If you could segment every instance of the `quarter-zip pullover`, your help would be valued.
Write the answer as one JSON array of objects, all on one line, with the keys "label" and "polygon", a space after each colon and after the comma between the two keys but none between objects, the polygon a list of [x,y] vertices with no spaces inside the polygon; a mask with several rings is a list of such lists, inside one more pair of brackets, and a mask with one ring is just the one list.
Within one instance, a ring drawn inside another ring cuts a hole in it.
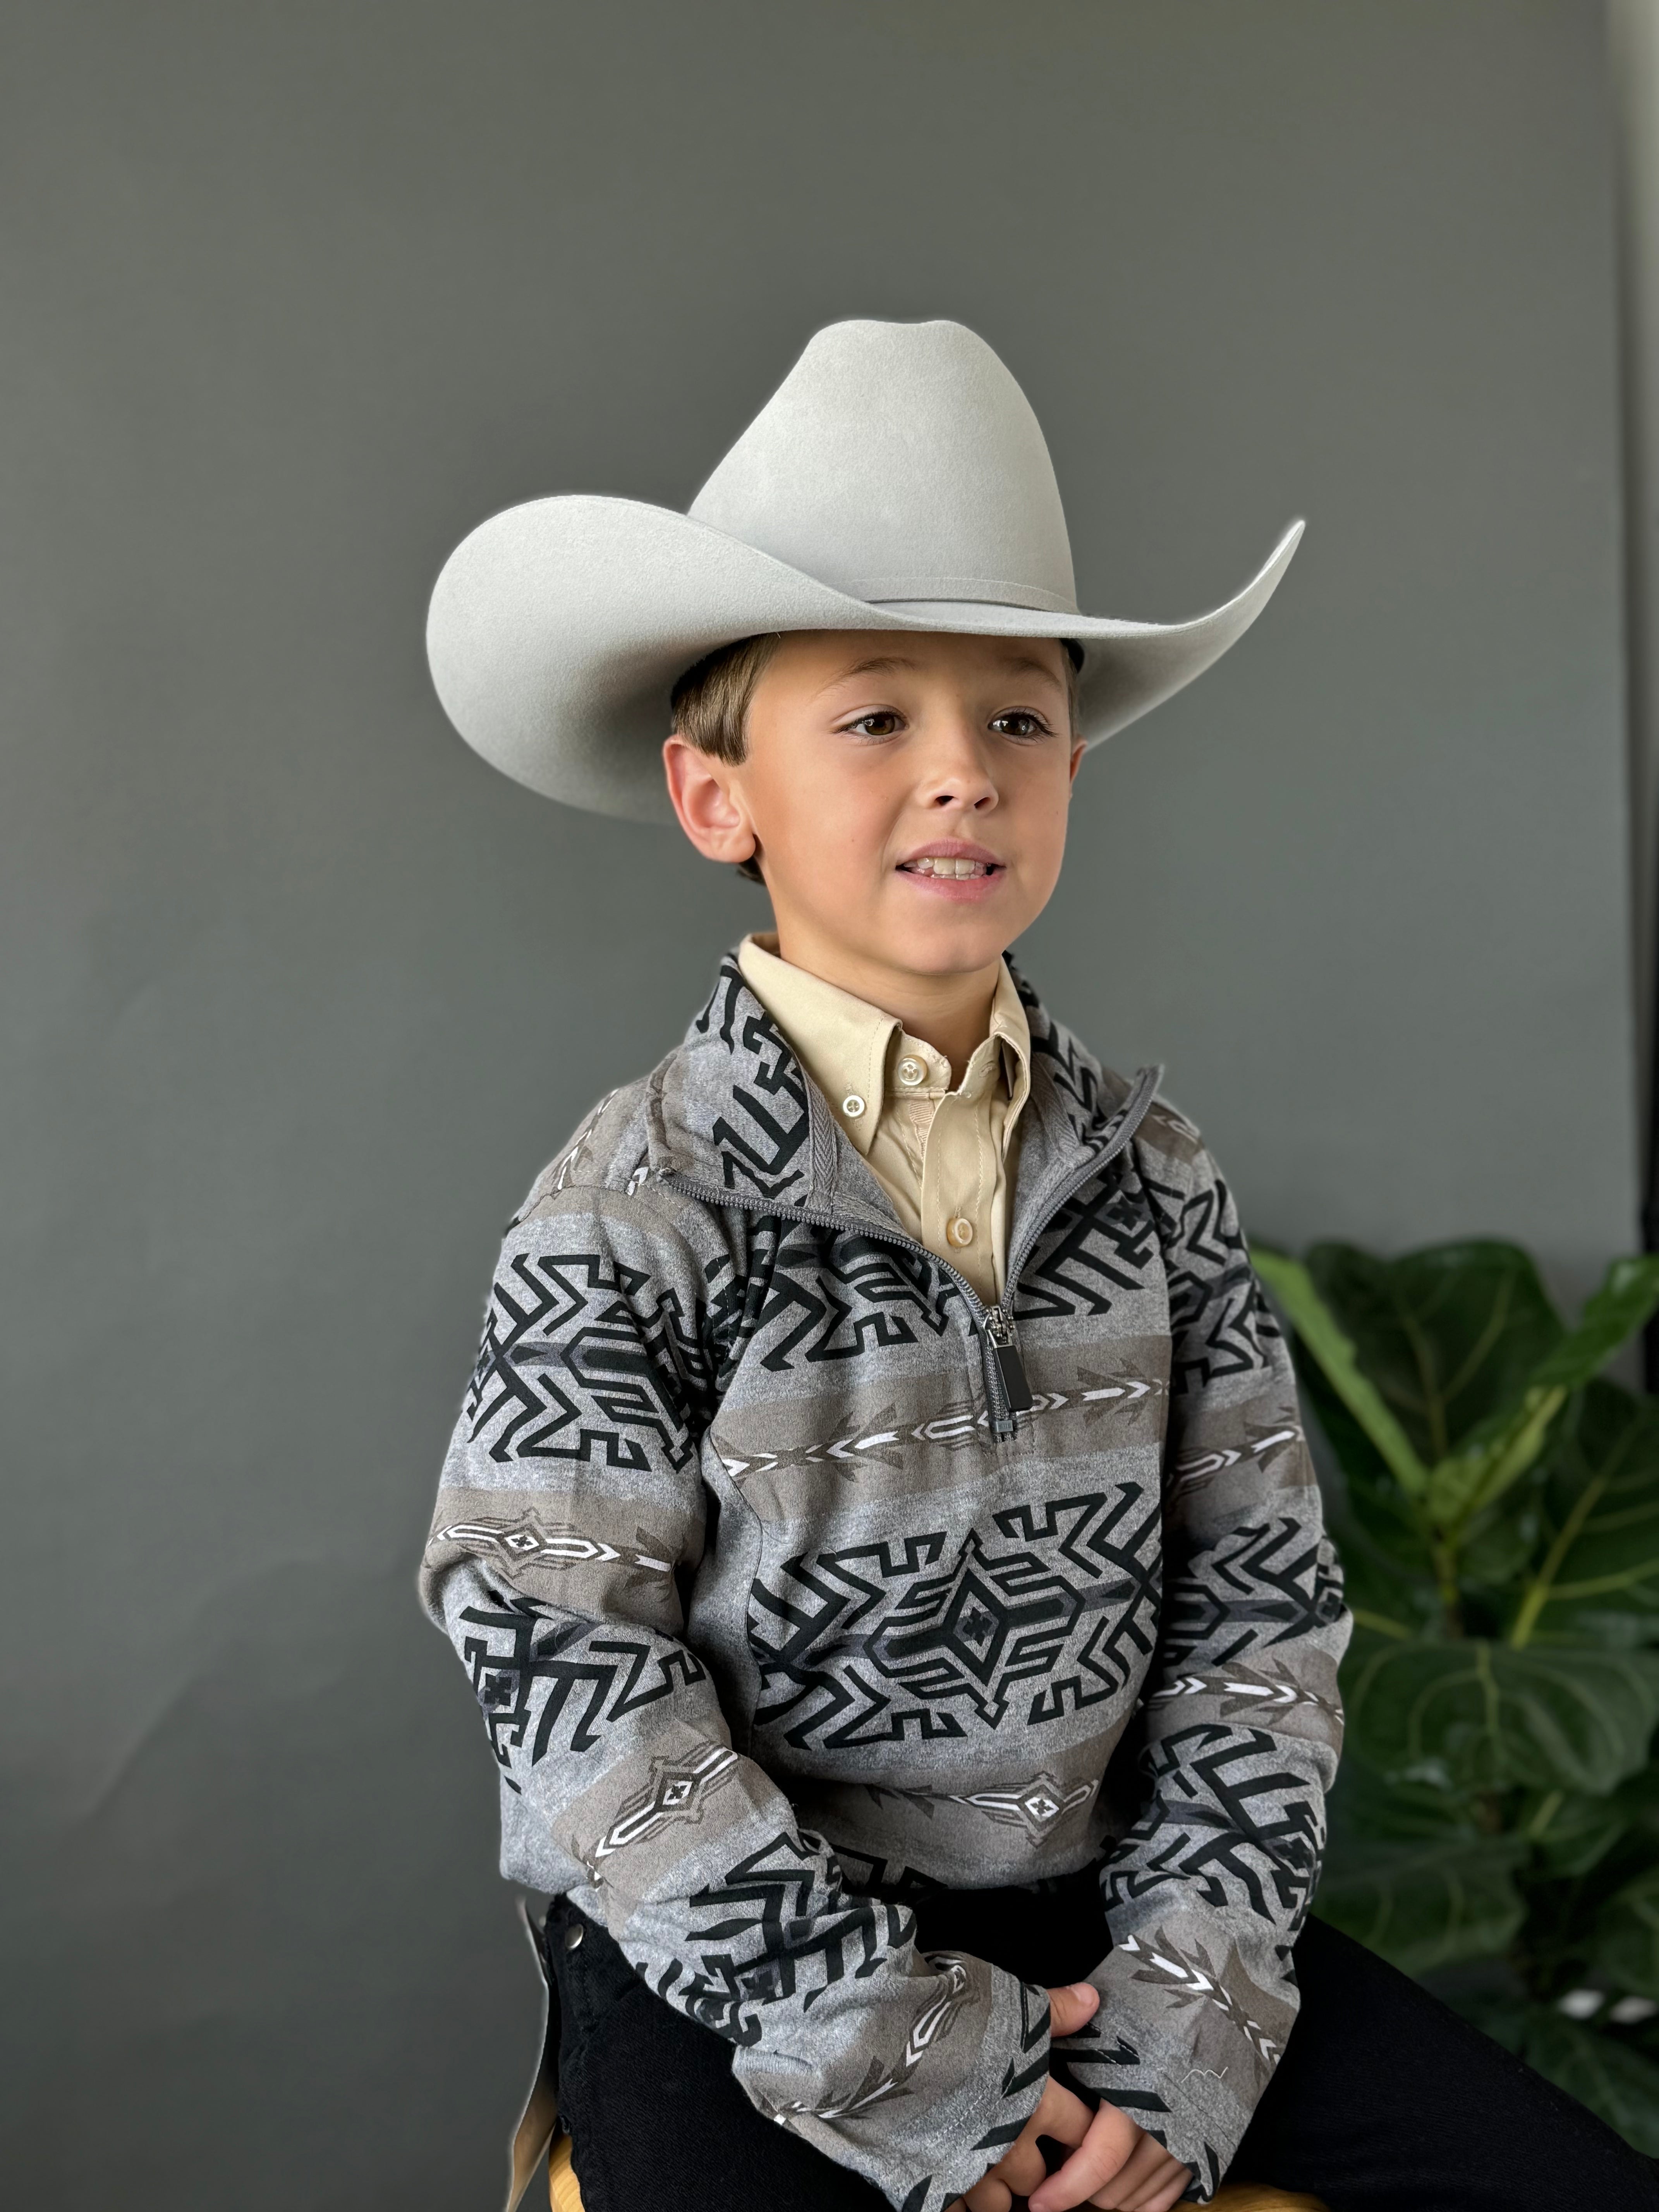
[{"label": "quarter-zip pullover", "polygon": [[1072,2071],[1163,2140],[1212,2194],[1281,2051],[1297,2007],[1289,1948],[1313,1896],[1340,1728],[1335,1670],[1349,1631],[1281,1337],[1259,1291],[1227,1190],[1191,1127],[1138,1083],[1104,1072],[1018,982],[1030,1054],[1002,1297],[990,1310],[963,1271],[916,1239],[734,959],[683,1042],[651,1075],[605,1099],[537,1182],[505,1239],[473,1381],[446,1462],[422,1586],[470,1672],[499,1768],[504,1872],[602,1919],[651,1990],[732,2042],[733,2075],[756,2106],[871,2179],[901,2212],[936,2212],[973,2185],[1030,2117],[1049,2066],[1044,1992],[973,1957],[918,1953],[908,1899],[928,1885],[983,1888],[1095,1869],[1111,1934],[1096,2021],[1063,2047]]}]

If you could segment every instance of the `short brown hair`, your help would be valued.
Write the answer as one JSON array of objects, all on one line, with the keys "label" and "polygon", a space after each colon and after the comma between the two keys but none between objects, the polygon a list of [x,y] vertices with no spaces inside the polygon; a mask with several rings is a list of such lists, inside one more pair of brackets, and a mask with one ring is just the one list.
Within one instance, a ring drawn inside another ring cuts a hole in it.
[{"label": "short brown hair", "polygon": [[[699,750],[732,764],[741,763],[746,754],[746,718],[758,680],[778,649],[780,633],[754,635],[714,649],[684,672],[671,693],[671,726]],[[1075,732],[1083,652],[1072,640],[1063,640],[1069,713]],[[756,855],[738,864],[738,872],[751,881],[764,882]]]},{"label": "short brown hair", "polygon": [[[746,718],[758,680],[781,643],[780,633],[751,635],[716,649],[690,667],[676,682],[671,696],[672,727],[701,751],[734,765],[744,761],[746,750]],[[749,880],[764,884],[757,854],[738,864],[738,872]]]},{"label": "short brown hair", "polygon": [[688,669],[675,684],[671,698],[672,726],[700,750],[735,765],[745,758],[746,717],[759,678],[781,644],[780,633],[751,635],[714,650]]}]

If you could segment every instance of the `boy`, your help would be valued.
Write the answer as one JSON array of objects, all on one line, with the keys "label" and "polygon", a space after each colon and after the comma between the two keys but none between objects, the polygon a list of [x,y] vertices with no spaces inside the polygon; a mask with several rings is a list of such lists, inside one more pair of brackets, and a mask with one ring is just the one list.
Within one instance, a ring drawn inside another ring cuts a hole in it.
[{"label": "boy", "polygon": [[[422,1587],[471,1671],[501,1770],[504,1872],[555,1897],[545,1936],[558,2000],[549,2038],[586,2212],[665,2207],[1063,2212],[1079,2203],[1146,2212],[1212,2195],[1230,2167],[1357,2205],[1557,2204],[1564,2171],[1618,2207],[1654,2204],[1650,2176],[1615,2138],[1308,1912],[1340,1736],[1335,1674],[1348,1630],[1281,1340],[1259,1295],[1226,1189],[1188,1125],[1059,1029],[1004,959],[1058,878],[1071,786],[1085,748],[1191,680],[1248,627],[1278,584],[1299,532],[1218,613],[1169,629],[1079,614],[1061,510],[1041,430],[1006,368],[959,325],[850,323],[823,331],[684,517],[615,500],[545,500],[487,523],[453,556],[434,596],[429,642],[440,695],[463,735],[510,774],[567,802],[644,817],[671,808],[697,849],[765,883],[776,932],[745,939],[678,1050],[594,1109],[508,1230],[473,1384],[446,1467]],[[1297,1970],[1320,2017],[1269,2088],[1297,2013]]]}]

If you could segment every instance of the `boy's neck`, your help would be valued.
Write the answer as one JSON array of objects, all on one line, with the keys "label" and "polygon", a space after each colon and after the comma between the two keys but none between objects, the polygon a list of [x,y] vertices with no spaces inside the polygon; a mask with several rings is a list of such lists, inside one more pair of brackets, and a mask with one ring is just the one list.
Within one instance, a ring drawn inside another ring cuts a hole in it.
[{"label": "boy's neck", "polygon": [[932,1047],[950,1061],[953,1084],[960,1084],[973,1053],[988,1035],[992,1005],[1002,967],[1000,957],[983,969],[965,974],[924,975],[865,957],[846,946],[819,939],[816,933],[787,930],[780,923],[776,930],[779,957],[899,1019],[907,1033]]}]

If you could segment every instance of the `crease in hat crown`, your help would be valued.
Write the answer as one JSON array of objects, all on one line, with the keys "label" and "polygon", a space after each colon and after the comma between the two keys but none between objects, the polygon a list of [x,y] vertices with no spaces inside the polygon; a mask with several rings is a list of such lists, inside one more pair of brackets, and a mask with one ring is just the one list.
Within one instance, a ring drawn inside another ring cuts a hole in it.
[{"label": "crease in hat crown", "polygon": [[836,324],[816,334],[781,386],[701,489],[688,514],[857,599],[874,604],[976,601],[1073,617],[1079,613],[1068,532],[1046,440],[1023,391],[994,351],[974,332],[950,320],[905,325],[857,320]]},{"label": "crease in hat crown", "polygon": [[568,494],[532,500],[488,518],[454,549],[434,586],[426,635],[434,688],[467,744],[506,775],[562,803],[628,818],[672,823],[660,758],[674,681],[709,652],[756,633],[851,630],[1067,638],[1082,650],[1077,726],[1091,746],[1161,703],[1207,668],[1249,629],[1279,586],[1302,531],[1291,525],[1251,581],[1210,612],[1173,624],[1079,612],[1061,501],[1042,432],[1019,386],[988,343],[958,323],[848,320],[821,330],[684,512],[623,498]]}]

